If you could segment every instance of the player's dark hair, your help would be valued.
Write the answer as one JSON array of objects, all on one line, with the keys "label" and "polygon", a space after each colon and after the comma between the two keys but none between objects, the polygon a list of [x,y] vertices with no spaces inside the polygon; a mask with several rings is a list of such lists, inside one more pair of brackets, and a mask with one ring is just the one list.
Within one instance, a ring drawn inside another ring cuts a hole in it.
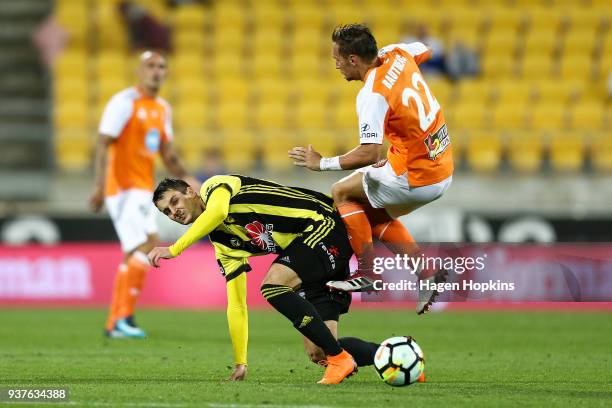
[{"label": "player's dark hair", "polygon": [[170,190],[175,190],[185,194],[189,186],[186,182],[180,179],[165,178],[158,185],[153,194],[153,203],[156,205],[158,201],[162,199],[163,195]]},{"label": "player's dark hair", "polygon": [[339,45],[339,52],[343,57],[347,57],[352,54],[358,56],[366,61],[372,61],[377,55],[378,51],[376,41],[369,28],[363,24],[349,24],[345,25],[339,25],[334,28],[332,35],[332,41]]}]

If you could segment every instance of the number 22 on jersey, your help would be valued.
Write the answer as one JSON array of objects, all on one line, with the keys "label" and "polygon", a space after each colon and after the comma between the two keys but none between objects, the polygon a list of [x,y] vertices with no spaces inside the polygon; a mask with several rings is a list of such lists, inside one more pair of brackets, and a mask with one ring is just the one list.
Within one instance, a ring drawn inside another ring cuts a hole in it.
[{"label": "number 22 on jersey", "polygon": [[[412,76],[412,87],[406,87],[402,94],[402,102],[405,106],[409,107],[410,100],[413,99],[416,105],[419,119],[419,126],[425,132],[435,120],[436,116],[440,109],[440,105],[431,93],[431,92],[423,78],[418,72],[414,72]],[[429,107],[428,112],[421,97],[417,90],[421,90],[420,85],[426,96]]]}]

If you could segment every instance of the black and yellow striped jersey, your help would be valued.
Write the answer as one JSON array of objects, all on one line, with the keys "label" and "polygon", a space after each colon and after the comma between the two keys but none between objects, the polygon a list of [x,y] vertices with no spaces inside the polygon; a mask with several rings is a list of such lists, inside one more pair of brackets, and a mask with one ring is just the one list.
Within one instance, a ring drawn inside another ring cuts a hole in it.
[{"label": "black and yellow striped jersey", "polygon": [[248,263],[248,257],[276,253],[287,247],[296,237],[308,235],[304,240],[305,244],[314,247],[339,221],[332,198],[322,193],[303,188],[283,186],[274,182],[240,175],[217,175],[206,180],[200,191],[201,197],[205,204],[214,190],[222,186],[226,187],[231,193],[228,217],[209,234],[209,238],[215,249],[217,260],[224,277],[228,281],[242,273],[251,269]]}]

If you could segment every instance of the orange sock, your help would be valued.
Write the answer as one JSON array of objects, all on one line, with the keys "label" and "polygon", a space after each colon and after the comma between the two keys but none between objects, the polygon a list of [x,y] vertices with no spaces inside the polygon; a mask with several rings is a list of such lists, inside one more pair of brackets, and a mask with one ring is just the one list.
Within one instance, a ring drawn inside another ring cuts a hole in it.
[{"label": "orange sock", "polygon": [[372,247],[372,232],[371,227],[363,205],[351,202],[343,204],[337,206],[338,210],[347,229],[351,246],[355,254],[358,258],[366,251]]},{"label": "orange sock", "polygon": [[127,264],[121,263],[118,267],[114,280],[111,302],[109,313],[105,326],[106,330],[113,330],[115,322],[118,317],[121,301],[123,297],[123,293],[127,286]]},{"label": "orange sock", "polygon": [[134,314],[135,305],[141,292],[146,274],[150,266],[146,255],[140,251],[136,251],[128,258],[127,267],[127,280],[126,289],[123,294],[118,315],[119,318],[123,318],[128,317]]}]

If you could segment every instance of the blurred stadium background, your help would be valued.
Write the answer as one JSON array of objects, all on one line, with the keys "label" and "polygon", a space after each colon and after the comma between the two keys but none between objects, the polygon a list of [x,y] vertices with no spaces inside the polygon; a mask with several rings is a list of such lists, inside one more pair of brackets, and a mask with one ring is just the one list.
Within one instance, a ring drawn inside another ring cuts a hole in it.
[{"label": "blurred stadium background", "polygon": [[[472,49],[479,59],[480,71],[476,76],[451,81],[445,74],[424,74],[447,117],[457,168],[453,186],[444,198],[406,218],[408,227],[420,241],[612,241],[612,177],[612,106],[608,80],[612,69],[612,6],[609,0],[438,0],[423,2],[404,0],[258,0],[190,1],[140,0],[132,1],[161,26],[168,27],[170,76],[161,93],[173,106],[176,145],[192,172],[200,173],[214,156],[225,172],[243,172],[328,192],[341,173],[313,173],[294,168],[286,154],[289,147],[310,142],[326,156],[344,151],[358,143],[354,100],[361,83],[348,83],[335,71],[331,53],[330,31],[337,23],[368,22],[380,46],[400,41],[423,25],[449,52],[458,41]],[[92,188],[92,157],[100,113],[111,95],[135,82],[136,51],[116,0],[25,0],[0,2],[0,89],[0,136],[4,144],[0,150],[0,232],[4,244],[87,242],[109,241],[120,257],[110,219],[87,210],[87,198]],[[161,218],[163,238],[170,239],[180,231]],[[4,254],[11,254],[19,248],[4,246]]]}]

